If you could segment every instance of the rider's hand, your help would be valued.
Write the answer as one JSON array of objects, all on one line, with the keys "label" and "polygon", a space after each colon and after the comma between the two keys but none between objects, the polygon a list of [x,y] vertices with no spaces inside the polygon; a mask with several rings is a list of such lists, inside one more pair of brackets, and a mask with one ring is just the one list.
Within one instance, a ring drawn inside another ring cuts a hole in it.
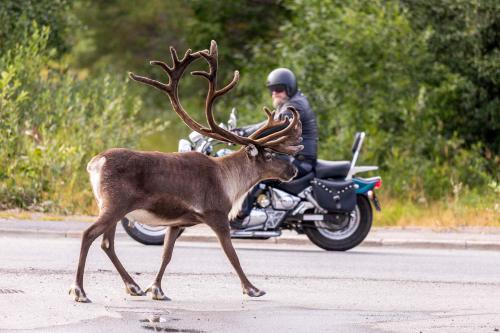
[{"label": "rider's hand", "polygon": [[245,133],[243,129],[239,128],[235,128],[230,130],[231,132],[237,134],[235,135],[244,136]]}]

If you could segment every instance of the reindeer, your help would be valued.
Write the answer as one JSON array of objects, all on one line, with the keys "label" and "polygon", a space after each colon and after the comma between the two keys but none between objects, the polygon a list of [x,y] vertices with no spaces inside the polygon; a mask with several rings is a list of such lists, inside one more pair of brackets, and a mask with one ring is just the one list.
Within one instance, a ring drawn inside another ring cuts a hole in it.
[{"label": "reindeer", "polygon": [[[169,79],[168,84],[130,73],[131,79],[154,87],[167,94],[174,109],[186,125],[204,135],[225,142],[244,146],[237,151],[221,158],[210,157],[197,152],[175,153],[148,152],[117,148],[105,151],[92,158],[87,167],[94,194],[99,208],[98,218],[82,235],[81,249],[75,282],[69,292],[77,302],[89,302],[83,287],[84,268],[89,247],[97,237],[103,234],[101,247],[113,263],[125,284],[126,292],[134,297],[151,293],[153,300],[168,300],[162,289],[161,281],[165,270],[171,258],[175,241],[185,227],[206,223],[215,233],[226,255],[239,277],[244,294],[254,297],[263,296],[265,292],[255,287],[246,277],[231,241],[229,221],[239,210],[247,192],[257,183],[267,179],[291,180],[298,170],[291,164],[291,156],[301,150],[301,125],[298,112],[291,107],[292,119],[275,119],[275,113],[266,108],[267,122],[250,137],[243,137],[218,126],[213,116],[213,104],[216,99],[231,90],[239,81],[239,73],[235,70],[233,80],[221,89],[217,89],[216,82],[218,63],[217,44],[212,40],[210,49],[194,52],[188,50],[181,60],[171,46],[172,67],[158,61],[150,62],[164,69]],[[126,216],[150,225],[168,226],[160,268],[153,282],[144,292],[126,271],[115,254],[114,243],[116,223]],[[190,74],[201,76],[208,80],[208,91],[205,102],[205,114],[209,127],[204,127],[190,117],[181,105],[178,95],[179,82],[188,65],[198,58],[203,58],[209,64],[209,71],[195,71]]]}]

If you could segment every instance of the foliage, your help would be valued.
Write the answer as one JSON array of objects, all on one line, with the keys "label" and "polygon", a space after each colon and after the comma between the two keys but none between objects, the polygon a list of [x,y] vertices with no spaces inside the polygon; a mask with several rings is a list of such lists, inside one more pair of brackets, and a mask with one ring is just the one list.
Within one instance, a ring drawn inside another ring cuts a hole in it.
[{"label": "foliage", "polygon": [[[208,49],[211,40],[217,40],[219,47],[219,75],[220,85],[231,79],[234,70],[240,70],[243,80],[249,80],[248,64],[253,62],[253,48],[255,44],[264,43],[275,37],[279,31],[280,22],[289,14],[280,0],[261,1],[257,0],[218,1],[212,0],[192,0],[188,2],[176,0],[153,0],[146,3],[131,0],[123,1],[103,1],[81,0],[76,7],[76,13],[87,29],[78,33],[79,37],[72,54],[75,63],[80,67],[90,69],[91,73],[102,71],[135,71],[161,80],[166,78],[159,68],[147,65],[149,60],[160,60],[170,62],[168,46],[174,46],[181,54],[189,47],[195,50]],[[169,136],[173,132],[185,134],[184,126],[170,110],[164,95],[152,89],[134,85],[133,94],[140,94],[145,102],[145,107],[141,115],[145,119],[159,116],[172,120],[171,130],[167,133],[157,133],[152,136],[160,142],[176,141],[177,137]],[[181,92],[184,102],[195,118],[203,119],[203,103],[207,85],[203,79],[193,79],[187,74],[183,80]],[[247,90],[237,88],[218,102],[216,117],[221,121],[226,119],[230,109],[235,106],[240,97],[247,95]],[[198,69],[206,65],[201,60],[194,64],[193,69]],[[163,144],[156,145],[158,149],[172,148]],[[258,85],[254,88],[261,90],[263,85]],[[118,39],[116,31],[121,31]]]},{"label": "foliage", "polygon": [[[107,1],[91,0],[0,1],[0,148],[0,205],[80,212],[92,202],[84,165],[93,154],[110,147],[139,145],[149,149],[174,150],[179,136],[185,136],[188,130],[171,110],[167,97],[153,89],[123,80],[127,70],[162,80],[166,78],[161,69],[148,65],[149,60],[170,61],[168,46],[173,45],[182,53],[188,46],[197,49],[207,48],[211,39],[218,40],[220,55],[219,86],[229,81],[233,70],[240,70],[241,80],[237,88],[217,103],[216,119],[224,122],[232,106],[238,108],[241,125],[263,120],[262,106],[271,103],[265,84],[266,75],[275,67],[290,67],[297,73],[300,87],[309,98],[320,123],[320,157],[338,160],[350,158],[349,149],[356,131],[367,131],[360,163],[380,165],[386,195],[399,200],[412,199],[413,203],[399,211],[432,207],[434,199],[447,199],[457,204],[472,204],[459,198],[491,197],[490,184],[499,182],[500,67],[500,2],[491,0],[399,0],[383,1],[351,0],[238,0],[234,1],[196,0]],[[204,80],[186,75],[180,91],[183,104],[196,119],[201,120],[206,87]],[[167,131],[160,132],[157,117],[172,121]],[[207,66],[200,60],[193,67]]]},{"label": "foliage", "polygon": [[221,66],[220,84],[229,80],[235,68],[240,71],[240,83],[231,93],[219,101],[218,115],[220,120],[225,120],[233,107],[237,107],[239,114],[239,120],[241,125],[265,120],[265,115],[262,111],[262,106],[270,104],[269,96],[265,87],[265,82],[270,66],[267,59],[259,56],[265,50],[269,50],[282,35],[281,26],[291,18],[292,13],[283,0],[239,0],[228,2],[213,0],[193,0],[191,4],[195,19],[188,35],[188,42],[198,48],[204,48],[207,40],[216,39],[219,45],[219,55]]},{"label": "foliage", "polygon": [[380,165],[393,195],[401,195],[420,200],[445,197],[451,193],[453,184],[463,184],[469,186],[485,186],[487,180],[486,163],[480,153],[481,143],[465,150],[463,137],[445,130],[446,115],[454,111],[447,101],[459,94],[463,79],[435,60],[435,55],[428,50],[429,30],[414,30],[407,17],[409,13],[395,2],[337,1],[312,1],[294,0],[289,3],[290,9],[296,15],[282,27],[283,37],[272,50],[266,49],[259,55],[269,63],[292,68],[297,74],[300,84],[318,114],[321,132],[320,143],[321,156],[330,159],[341,159],[349,156],[347,152],[356,131],[366,131],[368,136],[364,151],[365,160]]},{"label": "foliage", "polygon": [[145,2],[132,0],[118,1],[102,1],[80,0],[75,7],[75,11],[85,28],[85,29],[77,32],[79,42],[75,45],[72,55],[80,67],[89,68],[94,72],[98,70],[127,70],[134,71],[145,68],[149,70],[148,60],[164,59],[169,53],[170,44],[180,49],[185,49],[185,26],[191,17],[190,8],[181,1],[171,0],[153,0]]},{"label": "foliage", "polygon": [[489,160],[500,154],[500,96],[500,2],[488,0],[478,0],[406,1],[401,1],[409,10],[409,19],[417,30],[429,30],[428,49],[435,57],[435,61],[444,65],[453,73],[461,78],[456,87],[457,94],[451,96],[446,102],[449,106],[447,112],[441,114],[445,132],[449,134],[457,133],[469,148],[482,141],[484,154]]},{"label": "foliage", "polygon": [[254,46],[261,43],[266,43],[278,37],[281,22],[286,21],[291,14],[280,0],[236,0],[228,2],[213,0],[192,0],[190,4],[195,18],[191,21],[190,32],[187,36],[189,45],[196,49],[206,48],[210,40],[215,39],[220,45],[219,58],[225,63],[221,69],[222,77],[231,75],[234,69],[246,68],[253,60]]},{"label": "foliage", "polygon": [[[169,46],[174,46],[181,52],[186,49],[185,42],[186,26],[192,15],[189,7],[184,2],[176,0],[153,0],[145,2],[132,0],[114,1],[79,0],[75,5],[75,13],[85,28],[76,31],[77,40],[69,56],[71,62],[73,66],[87,72],[91,75],[106,73],[121,73],[134,72],[161,80],[166,78],[159,67],[149,65],[150,60],[170,61]],[[130,88],[130,93],[142,97],[144,104],[140,117],[143,121],[148,121],[160,116],[166,119],[174,119],[176,115],[172,112],[164,112],[168,107],[168,102],[165,96],[152,89],[133,83]],[[182,89],[192,90],[192,82]]]},{"label": "foliage", "polygon": [[70,32],[79,26],[78,21],[72,11],[72,3],[67,0],[34,0],[12,1],[7,0],[0,2],[0,21],[3,25],[0,29],[0,53],[3,53],[17,44],[23,41],[26,37],[26,33],[31,33],[33,27],[32,22],[36,22],[38,26],[47,26],[51,28],[51,33],[46,44],[50,47],[56,48],[60,54],[69,50],[70,46],[69,39]]},{"label": "foliage", "polygon": [[132,146],[143,133],[152,129],[135,123],[140,104],[139,100],[127,95],[126,82],[105,76],[81,80],[59,62],[54,61],[55,52],[48,49],[49,28],[39,28],[34,24],[32,35],[25,38],[23,42],[0,57],[1,76],[0,81],[0,148],[0,206],[70,212],[83,210],[90,206],[92,198],[85,166],[92,156],[107,148],[121,146]]}]

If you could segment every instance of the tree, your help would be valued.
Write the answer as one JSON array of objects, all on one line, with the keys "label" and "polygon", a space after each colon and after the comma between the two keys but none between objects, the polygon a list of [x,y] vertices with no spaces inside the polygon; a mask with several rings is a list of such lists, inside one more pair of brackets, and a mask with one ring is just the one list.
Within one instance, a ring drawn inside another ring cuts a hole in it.
[{"label": "tree", "polygon": [[93,70],[134,70],[147,68],[147,59],[162,59],[169,54],[169,46],[171,45],[181,49],[185,49],[186,26],[192,15],[189,7],[183,1],[173,0],[154,0],[145,2],[130,0],[118,1],[80,0],[75,9],[76,14],[85,26],[84,30],[78,32],[79,43],[75,46],[74,54],[77,64],[81,67]]},{"label": "tree", "polygon": [[431,34],[429,30],[415,30],[408,18],[408,11],[397,2],[349,1],[294,0],[289,3],[289,9],[294,14],[291,20],[282,27],[282,38],[274,44],[276,48],[267,50],[259,55],[269,63],[278,63],[295,71],[300,85],[309,97],[319,118],[320,128],[320,156],[331,159],[341,159],[348,154],[348,149],[356,131],[367,130],[368,136],[363,156],[367,159],[380,165],[393,194],[409,196],[416,199],[430,197],[437,198],[446,196],[451,190],[453,185],[461,182],[470,186],[484,186],[486,179],[484,159],[479,155],[477,146],[466,149],[461,136],[451,135],[446,131],[446,116],[454,111],[448,101],[458,95],[462,78],[438,61],[435,54],[429,51],[428,41]]},{"label": "tree", "polygon": [[72,12],[72,2],[65,0],[26,0],[22,1],[10,0],[5,0],[0,2],[0,22],[2,22],[0,29],[0,53],[2,53],[24,40],[29,38],[34,31],[32,22],[36,22],[38,27],[45,26],[50,27],[51,33],[48,42],[49,48],[56,48],[59,54],[66,52],[71,48],[68,40],[68,36],[71,30],[78,26],[78,22]]},{"label": "tree", "polygon": [[291,13],[281,0],[242,0],[228,1],[206,0],[193,0],[189,3],[193,11],[194,20],[192,21],[188,36],[189,44],[196,48],[206,48],[211,39],[216,40],[220,46],[220,57],[225,63],[224,73],[232,73],[232,68],[237,69],[246,68],[249,63],[253,61],[253,57],[255,45],[261,43],[268,43],[278,36],[280,27],[290,17]]},{"label": "tree", "polygon": [[443,114],[443,122],[447,135],[451,136],[455,133],[464,140],[469,147],[481,143],[485,149],[484,154],[488,159],[493,159],[500,154],[500,96],[500,2],[489,0],[473,0],[415,1],[402,0],[401,2],[409,9],[409,17],[414,27],[420,31],[429,30],[428,49],[435,57],[436,61],[446,66],[449,70],[460,78],[457,82],[457,93],[448,100],[450,113]]}]

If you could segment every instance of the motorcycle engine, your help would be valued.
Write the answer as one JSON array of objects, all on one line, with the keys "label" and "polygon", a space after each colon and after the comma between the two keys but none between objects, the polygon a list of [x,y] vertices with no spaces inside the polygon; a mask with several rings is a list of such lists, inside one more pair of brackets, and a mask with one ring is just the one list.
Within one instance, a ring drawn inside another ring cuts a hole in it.
[{"label": "motorcycle engine", "polygon": [[295,207],[301,200],[301,199],[295,196],[278,189],[272,187],[271,192],[272,200],[272,204],[273,208],[280,210],[289,210],[295,208]]},{"label": "motorcycle engine", "polygon": [[264,193],[262,194],[261,194],[257,197],[256,202],[261,208],[265,208],[269,206],[271,203],[271,202],[267,194],[268,193]]},{"label": "motorcycle engine", "polygon": [[301,199],[285,192],[274,188],[269,188],[267,190],[257,196],[255,201],[256,205],[252,210],[249,216],[246,217],[243,222],[243,226],[245,229],[256,230],[271,230],[277,227],[285,217],[287,212],[297,206]]}]

